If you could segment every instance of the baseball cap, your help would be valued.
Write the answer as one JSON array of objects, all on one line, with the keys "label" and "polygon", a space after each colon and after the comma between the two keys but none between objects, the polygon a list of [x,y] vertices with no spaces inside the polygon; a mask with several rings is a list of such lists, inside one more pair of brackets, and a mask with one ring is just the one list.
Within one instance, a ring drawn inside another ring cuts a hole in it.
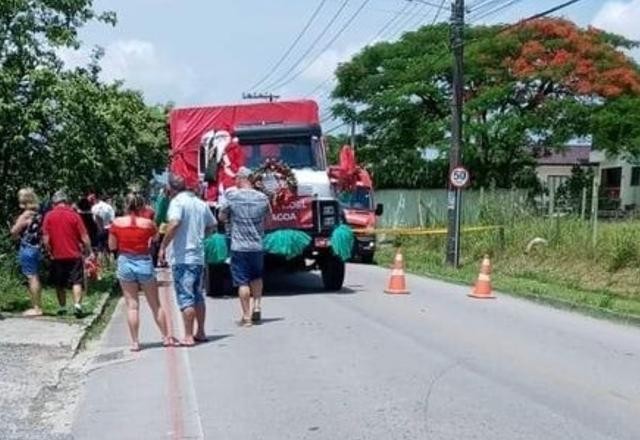
[{"label": "baseball cap", "polygon": [[52,202],[55,204],[64,202],[68,200],[67,193],[63,190],[59,190],[54,193],[54,194],[52,198]]},{"label": "baseball cap", "polygon": [[248,168],[243,166],[242,168],[241,166],[236,175],[237,178],[249,179],[251,177],[252,173],[252,171]]}]

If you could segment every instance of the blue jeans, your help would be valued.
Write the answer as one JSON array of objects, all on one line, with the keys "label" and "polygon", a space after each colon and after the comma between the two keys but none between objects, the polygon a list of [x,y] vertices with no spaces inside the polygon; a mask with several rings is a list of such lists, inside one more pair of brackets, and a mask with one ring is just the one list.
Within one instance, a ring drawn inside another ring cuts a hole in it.
[{"label": "blue jeans", "polygon": [[154,266],[150,255],[119,254],[117,261],[117,278],[121,281],[134,283],[145,284],[154,281],[156,277]]},{"label": "blue jeans", "polygon": [[42,253],[40,247],[30,245],[25,243],[21,243],[19,250],[18,256],[18,260],[23,274],[28,277],[38,275],[40,262],[42,258]]},{"label": "blue jeans", "polygon": [[247,286],[253,281],[263,278],[264,260],[264,254],[262,251],[252,252],[248,252],[232,251],[231,256],[231,271],[234,287]]},{"label": "blue jeans", "polygon": [[172,266],[172,270],[174,281],[174,285],[178,307],[182,311],[187,308],[191,308],[204,303],[204,298],[202,294],[202,278],[204,271],[204,265],[184,264],[177,264]]}]

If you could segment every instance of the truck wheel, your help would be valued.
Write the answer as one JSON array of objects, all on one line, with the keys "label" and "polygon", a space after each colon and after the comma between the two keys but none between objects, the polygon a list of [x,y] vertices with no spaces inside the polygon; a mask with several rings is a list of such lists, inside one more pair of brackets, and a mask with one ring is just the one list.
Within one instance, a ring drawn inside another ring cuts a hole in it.
[{"label": "truck wheel", "polygon": [[374,260],[374,254],[372,253],[366,253],[368,254],[361,255],[361,260],[363,264],[373,264]]},{"label": "truck wheel", "polygon": [[337,291],[342,289],[345,276],[345,264],[342,260],[335,256],[328,256],[324,261],[321,266],[322,279],[325,290],[332,291]]}]

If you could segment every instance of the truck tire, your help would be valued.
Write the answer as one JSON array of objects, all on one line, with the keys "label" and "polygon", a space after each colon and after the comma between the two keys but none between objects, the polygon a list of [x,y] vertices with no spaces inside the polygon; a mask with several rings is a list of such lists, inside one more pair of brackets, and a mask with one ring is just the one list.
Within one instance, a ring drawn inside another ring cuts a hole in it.
[{"label": "truck tire", "polygon": [[374,254],[372,253],[369,253],[361,255],[361,262],[364,264],[373,264],[374,260]]},{"label": "truck tire", "polygon": [[321,270],[323,285],[326,291],[337,291],[342,289],[345,276],[345,263],[337,257],[332,255],[325,258],[325,259],[321,265]]}]

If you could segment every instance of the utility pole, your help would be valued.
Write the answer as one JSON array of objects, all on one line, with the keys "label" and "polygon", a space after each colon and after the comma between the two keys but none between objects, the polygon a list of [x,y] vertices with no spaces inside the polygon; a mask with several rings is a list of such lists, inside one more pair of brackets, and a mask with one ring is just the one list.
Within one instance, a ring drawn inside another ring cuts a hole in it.
[{"label": "utility pole", "polygon": [[254,100],[265,99],[271,102],[280,98],[280,96],[279,95],[275,95],[272,93],[267,94],[265,93],[243,93],[242,98],[242,99],[249,100]]},{"label": "utility pole", "polygon": [[352,120],[351,125],[351,139],[350,144],[351,142],[351,146],[355,151],[356,137],[356,124],[355,120]]},{"label": "utility pole", "polygon": [[[461,166],[462,122],[464,79],[464,68],[463,64],[464,46],[464,0],[452,0],[451,29],[451,42],[453,54],[453,81],[451,143],[451,147],[449,155],[450,166],[449,170],[451,175],[455,167]],[[454,186],[449,180],[448,189],[448,226],[447,253],[446,257],[447,263],[455,267],[459,267],[460,253],[460,228],[462,189]]]}]

